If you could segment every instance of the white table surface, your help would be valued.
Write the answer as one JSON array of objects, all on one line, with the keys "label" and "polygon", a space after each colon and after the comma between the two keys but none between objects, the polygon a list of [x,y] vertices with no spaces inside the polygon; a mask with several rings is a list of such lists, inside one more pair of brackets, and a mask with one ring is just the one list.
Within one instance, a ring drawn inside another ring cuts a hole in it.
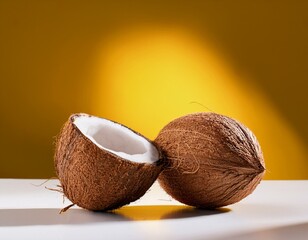
[{"label": "white table surface", "polygon": [[40,186],[35,186],[44,182],[44,180],[28,180],[0,179],[0,239],[6,240],[15,239],[41,239],[48,240],[71,239],[75,240],[82,239],[90,240],[101,239],[160,239],[240,239],[308,239],[308,181],[262,181],[255,192],[240,202],[215,211],[201,210],[182,205],[165,194],[158,184],[154,184],[144,197],[128,206],[122,208],[113,213],[92,212],[75,207],[60,215],[59,210],[70,204],[67,199],[64,204],[62,194],[44,188],[56,188],[58,180],[51,180]]}]

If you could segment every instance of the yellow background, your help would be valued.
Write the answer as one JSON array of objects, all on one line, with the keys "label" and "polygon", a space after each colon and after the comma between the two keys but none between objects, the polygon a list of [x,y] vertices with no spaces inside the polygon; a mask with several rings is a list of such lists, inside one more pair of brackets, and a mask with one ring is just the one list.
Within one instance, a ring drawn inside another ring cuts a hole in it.
[{"label": "yellow background", "polygon": [[153,139],[162,127],[175,118],[188,113],[203,111],[214,111],[236,118],[253,130],[259,140],[264,153],[267,169],[266,179],[308,179],[307,145],[308,139],[308,113],[307,100],[308,62],[308,3],[304,1],[126,1],[62,1],[58,0],[16,1],[0,0],[0,54],[1,158],[0,177],[19,178],[47,178],[55,176],[53,165],[53,141],[61,126],[72,112],[85,112],[118,121]]}]

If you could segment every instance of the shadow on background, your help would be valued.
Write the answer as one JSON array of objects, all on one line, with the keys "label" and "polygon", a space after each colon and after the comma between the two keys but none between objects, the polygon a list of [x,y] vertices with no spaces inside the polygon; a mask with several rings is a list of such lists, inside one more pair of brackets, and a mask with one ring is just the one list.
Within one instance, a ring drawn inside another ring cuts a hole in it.
[{"label": "shadow on background", "polygon": [[224,213],[230,211],[227,209],[215,210],[207,211],[184,206],[164,206],[129,206],[110,212],[94,212],[81,209],[69,209],[66,213],[59,214],[60,209],[0,209],[0,226],[22,226],[45,225],[72,225],[81,224],[104,223],[131,221],[164,220],[162,219],[179,219],[196,217],[207,216]]},{"label": "shadow on background", "polygon": [[63,225],[86,224],[105,222],[125,221],[129,220],[120,215],[114,213],[106,212],[107,213],[91,212],[86,210],[80,209],[69,209],[66,213],[59,214],[60,209],[2,209],[0,212],[0,226],[20,226],[43,225]]}]

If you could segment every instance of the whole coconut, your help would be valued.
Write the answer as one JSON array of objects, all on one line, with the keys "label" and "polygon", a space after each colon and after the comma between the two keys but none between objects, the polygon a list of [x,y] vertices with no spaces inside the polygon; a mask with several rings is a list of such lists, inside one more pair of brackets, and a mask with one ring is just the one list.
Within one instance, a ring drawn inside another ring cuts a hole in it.
[{"label": "whole coconut", "polygon": [[54,160],[55,169],[62,186],[64,194],[70,201],[85,209],[103,211],[117,208],[136,200],[142,196],[149,188],[157,178],[162,169],[162,155],[158,148],[149,140],[130,129],[122,125],[106,119],[96,117],[86,114],[73,114],[64,125],[57,139]]},{"label": "whole coconut", "polygon": [[167,193],[177,200],[185,204],[202,208],[215,208],[231,204],[239,201],[251,193],[252,193],[261,180],[264,174],[265,168],[262,151],[256,138],[252,132],[246,127],[237,121],[228,117],[214,113],[195,113],[175,119],[162,129],[156,139],[155,142],[162,150],[168,162],[168,166],[159,176],[160,183]]}]

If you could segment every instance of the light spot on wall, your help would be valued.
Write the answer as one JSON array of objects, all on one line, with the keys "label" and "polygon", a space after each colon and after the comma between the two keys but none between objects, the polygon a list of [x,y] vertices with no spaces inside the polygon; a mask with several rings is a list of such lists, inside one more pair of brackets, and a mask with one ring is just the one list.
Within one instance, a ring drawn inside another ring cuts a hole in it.
[{"label": "light spot on wall", "polygon": [[255,86],[250,84],[248,78],[235,74],[232,68],[232,64],[211,44],[204,39],[199,38],[195,33],[174,27],[156,27],[150,26],[146,28],[134,28],[115,33],[98,48],[98,56],[94,70],[95,80],[93,99],[93,113],[120,122],[140,132],[153,140],[160,129],[171,120],[182,115],[199,111],[215,111],[236,118],[253,130],[260,142],[265,155],[268,172],[266,178],[301,178],[305,176],[305,170],[308,164],[305,160],[306,152],[304,145],[292,129],[276,110],[267,97]]}]

